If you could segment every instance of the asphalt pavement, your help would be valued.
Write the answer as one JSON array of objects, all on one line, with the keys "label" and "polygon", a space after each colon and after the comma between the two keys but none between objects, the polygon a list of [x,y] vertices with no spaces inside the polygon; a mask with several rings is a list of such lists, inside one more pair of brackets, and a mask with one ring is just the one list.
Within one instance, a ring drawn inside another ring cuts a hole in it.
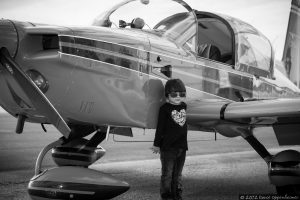
[{"label": "asphalt pavement", "polygon": [[[184,200],[196,200],[200,199],[211,200],[230,200],[239,199],[239,194],[275,194],[275,188],[269,184],[267,172],[267,166],[264,162],[252,148],[240,137],[227,139],[218,135],[216,142],[212,133],[196,132],[191,132],[189,135],[189,149],[183,173],[184,195]],[[134,138],[110,137],[108,141],[104,141],[102,145],[107,151],[106,155],[90,167],[99,171],[110,174],[129,183],[131,187],[127,192],[113,199],[116,200],[159,200],[160,162],[158,156],[152,153],[149,148],[151,147],[154,135],[154,130],[146,130],[134,129]],[[14,133],[16,123],[16,119],[0,113],[0,200],[29,200],[30,198],[27,193],[27,186],[29,179],[33,176],[35,160],[40,150],[46,145],[60,137],[60,135],[53,126],[46,126],[48,132],[44,134],[39,124],[25,124],[24,133],[19,135]],[[270,129],[265,129],[257,130],[257,136],[262,143],[273,153],[289,148],[300,150],[300,147],[279,147],[275,137]],[[55,166],[49,153],[48,153],[43,164],[43,168],[47,168]]]}]

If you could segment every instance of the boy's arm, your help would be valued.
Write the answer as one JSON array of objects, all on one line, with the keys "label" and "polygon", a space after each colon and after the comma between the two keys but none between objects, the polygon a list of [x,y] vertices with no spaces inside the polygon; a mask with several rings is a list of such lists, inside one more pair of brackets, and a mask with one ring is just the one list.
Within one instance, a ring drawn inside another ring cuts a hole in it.
[{"label": "boy's arm", "polygon": [[161,143],[163,138],[165,122],[165,113],[163,108],[162,110],[162,106],[159,111],[159,115],[158,118],[156,131],[155,133],[154,146],[159,147],[161,147]]}]

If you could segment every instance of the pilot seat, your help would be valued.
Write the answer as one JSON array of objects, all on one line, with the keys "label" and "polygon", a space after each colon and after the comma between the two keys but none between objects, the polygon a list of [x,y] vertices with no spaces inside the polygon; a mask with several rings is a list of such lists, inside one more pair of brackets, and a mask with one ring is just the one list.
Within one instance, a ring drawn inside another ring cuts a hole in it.
[{"label": "pilot seat", "polygon": [[199,46],[198,53],[199,56],[202,57],[217,61],[220,61],[221,59],[221,52],[218,47],[215,46],[210,44],[203,44]]}]

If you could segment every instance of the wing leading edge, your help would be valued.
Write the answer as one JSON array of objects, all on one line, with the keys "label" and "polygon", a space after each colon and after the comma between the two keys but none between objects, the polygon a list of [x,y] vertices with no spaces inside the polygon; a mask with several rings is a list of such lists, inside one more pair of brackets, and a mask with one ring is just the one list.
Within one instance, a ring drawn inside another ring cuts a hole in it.
[{"label": "wing leading edge", "polygon": [[265,100],[241,102],[211,101],[207,100],[188,103],[188,123],[194,126],[209,129],[209,128],[217,130],[219,133],[228,137],[240,136],[240,133],[236,127],[250,128],[266,126],[272,126],[277,137],[277,139],[280,145],[300,145],[300,98],[292,98],[290,99],[279,99]]}]

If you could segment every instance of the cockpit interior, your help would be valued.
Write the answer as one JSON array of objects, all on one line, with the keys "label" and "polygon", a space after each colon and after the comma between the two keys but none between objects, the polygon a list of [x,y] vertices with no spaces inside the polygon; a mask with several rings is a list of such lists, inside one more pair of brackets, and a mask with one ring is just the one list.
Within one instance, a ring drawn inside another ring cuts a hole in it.
[{"label": "cockpit interior", "polygon": [[198,56],[206,58],[220,62],[232,65],[234,60],[233,57],[233,46],[234,42],[233,41],[232,32],[226,24],[222,20],[212,16],[201,13],[197,14],[198,22],[198,31],[197,35],[198,39],[198,53],[197,51]]}]

